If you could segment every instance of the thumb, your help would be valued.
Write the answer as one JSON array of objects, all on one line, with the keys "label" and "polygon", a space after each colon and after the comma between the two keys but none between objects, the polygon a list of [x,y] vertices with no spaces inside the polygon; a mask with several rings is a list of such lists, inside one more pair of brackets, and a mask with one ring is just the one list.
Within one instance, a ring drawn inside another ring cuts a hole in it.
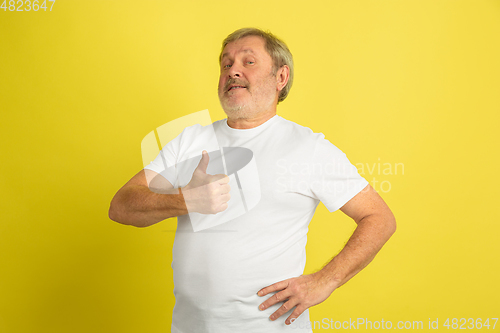
[{"label": "thumb", "polygon": [[196,169],[201,171],[204,173],[206,173],[209,161],[209,156],[205,149],[204,151],[203,149],[202,156],[202,157]]}]

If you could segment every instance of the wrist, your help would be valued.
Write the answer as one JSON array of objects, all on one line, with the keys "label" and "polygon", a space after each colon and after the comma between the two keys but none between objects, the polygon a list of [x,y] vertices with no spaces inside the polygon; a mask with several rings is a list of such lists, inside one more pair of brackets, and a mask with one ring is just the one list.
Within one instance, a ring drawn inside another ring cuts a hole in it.
[{"label": "wrist", "polygon": [[188,213],[196,212],[194,208],[193,201],[193,195],[192,191],[189,190],[191,189],[188,184],[186,186],[178,188],[178,192],[181,196],[184,202],[184,204]]},{"label": "wrist", "polygon": [[321,270],[315,273],[323,284],[328,287],[331,291],[332,292],[336,289],[340,287],[342,284],[342,279],[336,274],[327,270],[326,271],[326,267]]}]

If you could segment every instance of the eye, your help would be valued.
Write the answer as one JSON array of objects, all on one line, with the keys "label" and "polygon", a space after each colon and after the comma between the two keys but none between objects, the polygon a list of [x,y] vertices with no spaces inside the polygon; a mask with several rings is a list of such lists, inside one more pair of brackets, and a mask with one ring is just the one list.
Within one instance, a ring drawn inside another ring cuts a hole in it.
[{"label": "eye", "polygon": [[251,65],[255,63],[254,61],[246,61],[248,62],[246,63]]},{"label": "eye", "polygon": [[232,67],[231,66],[231,64],[227,64],[222,67],[225,69]]}]

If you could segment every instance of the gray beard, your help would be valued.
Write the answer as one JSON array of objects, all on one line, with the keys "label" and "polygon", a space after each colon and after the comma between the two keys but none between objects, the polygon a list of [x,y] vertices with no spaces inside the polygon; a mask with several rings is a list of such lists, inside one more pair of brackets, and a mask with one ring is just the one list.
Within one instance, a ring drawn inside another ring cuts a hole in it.
[{"label": "gray beard", "polygon": [[[269,101],[262,101],[254,106],[258,110],[251,110],[247,104],[229,105],[228,100],[224,101],[219,97],[220,104],[222,108],[228,117],[229,118],[234,120],[239,119],[249,119],[255,117],[257,114],[266,110],[272,106],[273,101],[269,95]],[[252,106],[255,103],[250,102]]]},{"label": "gray beard", "polygon": [[226,105],[221,101],[221,105],[228,118],[235,119],[243,119],[248,118],[248,117],[251,113],[246,110],[246,105],[238,105],[232,106],[230,107]]},{"label": "gray beard", "polygon": [[235,119],[243,119],[248,118],[248,114],[240,105],[240,107],[229,110],[224,109],[224,111],[228,117],[228,118]]}]

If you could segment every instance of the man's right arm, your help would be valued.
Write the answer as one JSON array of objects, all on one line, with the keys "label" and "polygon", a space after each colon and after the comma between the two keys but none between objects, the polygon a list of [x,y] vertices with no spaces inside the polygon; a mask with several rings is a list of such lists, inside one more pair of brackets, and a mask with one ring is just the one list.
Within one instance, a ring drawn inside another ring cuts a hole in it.
[{"label": "man's right arm", "polygon": [[[111,202],[109,212],[109,216],[111,220],[127,225],[132,225],[138,227],[146,227],[172,217],[188,214],[188,212],[183,195],[179,189],[174,188],[172,184],[162,176],[151,170],[143,169],[133,177],[116,193]],[[148,185],[149,178],[151,180]]]},{"label": "man's right arm", "polygon": [[109,212],[110,219],[123,224],[139,227],[146,227],[169,218],[187,214],[193,212],[204,214],[216,214],[227,209],[230,196],[229,176],[223,174],[211,175],[206,173],[210,155],[204,150],[200,161],[193,174],[191,181],[185,186],[181,188],[176,188],[165,178],[159,174],[149,169],[143,169],[131,179],[116,193],[111,202]]}]

